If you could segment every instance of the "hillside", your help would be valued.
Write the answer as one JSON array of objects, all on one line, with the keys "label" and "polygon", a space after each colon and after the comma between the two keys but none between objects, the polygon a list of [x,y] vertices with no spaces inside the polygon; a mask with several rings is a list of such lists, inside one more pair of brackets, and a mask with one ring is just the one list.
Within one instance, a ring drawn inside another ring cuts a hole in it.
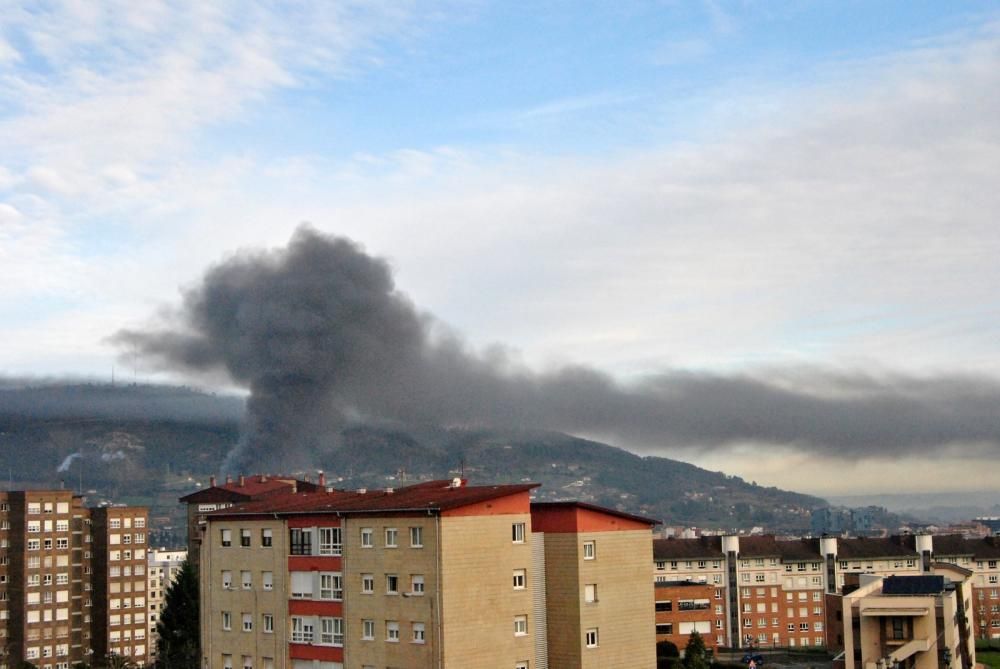
[{"label": "hillside", "polygon": [[[537,495],[542,499],[579,499],[656,517],[667,523],[725,528],[761,526],[777,531],[808,528],[808,511],[824,502],[814,497],[753,484],[741,479],[666,458],[642,457],[608,445],[554,432],[423,427],[393,428],[364,426],[348,430],[316,456],[316,467],[324,469],[333,484],[344,487],[400,485],[401,480],[412,481],[463,474],[475,483],[521,480],[543,483]],[[239,400],[196,392],[190,389],[147,386],[118,387],[79,385],[0,390],[0,448],[13,485],[59,485],[93,491],[94,496],[145,502],[155,507],[154,513],[175,516],[175,499],[217,470],[226,453],[239,438]]]}]

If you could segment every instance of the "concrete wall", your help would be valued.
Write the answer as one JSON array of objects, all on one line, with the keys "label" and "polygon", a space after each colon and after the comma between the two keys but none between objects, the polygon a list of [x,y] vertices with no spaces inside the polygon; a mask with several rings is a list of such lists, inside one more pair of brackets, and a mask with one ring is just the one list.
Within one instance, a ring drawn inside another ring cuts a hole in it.
[{"label": "concrete wall", "polygon": [[[232,655],[234,668],[242,669],[242,655],[254,657],[254,667],[265,667],[264,658],[273,658],[275,669],[284,669],[287,665],[287,643],[288,637],[287,530],[282,520],[222,520],[209,522],[201,549],[200,583],[201,627],[203,669],[222,669],[224,653]],[[270,548],[261,546],[261,530],[266,528],[272,530],[273,544]],[[232,530],[232,545],[223,548],[220,538],[220,529]],[[242,631],[242,613],[252,614],[253,629],[250,633]],[[252,544],[248,547],[240,546],[240,529],[250,529]],[[264,591],[262,574],[265,570],[273,572],[273,589]],[[274,632],[264,632],[263,616],[266,612],[274,616]],[[252,588],[242,588],[241,573],[244,569],[252,573]],[[222,570],[232,571],[232,588],[223,589]],[[231,630],[224,630],[222,623],[224,610],[231,615]]]}]

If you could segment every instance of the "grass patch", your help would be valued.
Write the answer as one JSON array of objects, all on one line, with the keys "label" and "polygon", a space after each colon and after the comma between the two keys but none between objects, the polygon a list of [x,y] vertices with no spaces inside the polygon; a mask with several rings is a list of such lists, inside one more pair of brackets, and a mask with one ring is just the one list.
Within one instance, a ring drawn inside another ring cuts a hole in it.
[{"label": "grass patch", "polygon": [[989,650],[977,650],[976,657],[977,662],[983,663],[992,669],[1000,669],[1000,650],[994,649]]}]

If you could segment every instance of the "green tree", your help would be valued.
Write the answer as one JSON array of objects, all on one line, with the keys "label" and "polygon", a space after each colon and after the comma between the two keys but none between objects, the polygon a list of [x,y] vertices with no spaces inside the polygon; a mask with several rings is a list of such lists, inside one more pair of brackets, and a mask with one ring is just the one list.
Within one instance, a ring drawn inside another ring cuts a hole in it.
[{"label": "green tree", "polygon": [[157,669],[187,669],[200,667],[199,589],[197,576],[194,567],[186,560],[173,583],[166,590],[165,604],[157,624],[158,635],[156,665]]},{"label": "green tree", "polygon": [[710,664],[705,644],[703,639],[697,631],[692,631],[687,643],[682,663],[685,669],[709,669]]}]

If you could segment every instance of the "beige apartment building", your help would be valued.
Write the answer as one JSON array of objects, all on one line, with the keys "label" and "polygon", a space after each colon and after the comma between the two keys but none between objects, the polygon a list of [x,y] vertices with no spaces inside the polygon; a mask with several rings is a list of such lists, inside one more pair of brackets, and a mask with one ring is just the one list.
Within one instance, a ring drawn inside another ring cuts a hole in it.
[{"label": "beige apartment building", "polygon": [[[655,601],[653,583],[644,575],[652,556],[651,530],[656,521],[579,502],[551,502],[531,504],[533,540],[541,543],[544,557],[547,666],[551,669],[611,669],[655,666],[655,617],[650,615]],[[646,609],[636,606],[637,602],[646,603]]]},{"label": "beige apartment building", "polygon": [[[530,492],[537,484],[470,486],[458,479],[383,490],[286,492],[205,514],[201,561],[203,663],[206,668],[370,669],[376,667],[453,667],[457,669],[534,668],[569,666],[552,662],[545,619],[569,601],[555,591],[548,607],[547,574],[569,570],[589,581],[571,589],[581,603],[572,629],[558,631],[578,639],[583,650],[594,632],[589,655],[606,659],[602,667],[637,666],[636,658],[653,658],[652,584],[642,574],[651,554],[651,521],[595,507],[543,510],[544,517],[581,515],[604,520],[571,533],[580,545],[575,553],[553,545],[551,560],[565,560],[564,569],[552,571],[544,559],[547,537],[532,530],[536,511],[530,503]],[[637,597],[649,599],[648,611],[634,606]],[[600,545],[604,560],[593,560],[593,547]],[[632,560],[636,568],[621,569]],[[618,664],[627,655],[632,663]]]},{"label": "beige apartment building", "polygon": [[933,564],[929,574],[896,576],[862,575],[859,587],[843,597],[844,652],[843,659],[845,669],[883,669],[897,666],[901,669],[972,669],[975,665],[975,643],[966,622],[965,612],[971,607],[970,571],[953,565]]},{"label": "beige apartment building", "polygon": [[218,484],[214,476],[210,477],[208,487],[182,497],[179,501],[187,506],[187,552],[192,565],[197,571],[200,563],[202,532],[206,514],[237,504],[291,492],[313,492],[323,489],[325,482],[322,477],[318,484],[292,478],[262,474],[251,476],[227,477],[223,483]]}]

